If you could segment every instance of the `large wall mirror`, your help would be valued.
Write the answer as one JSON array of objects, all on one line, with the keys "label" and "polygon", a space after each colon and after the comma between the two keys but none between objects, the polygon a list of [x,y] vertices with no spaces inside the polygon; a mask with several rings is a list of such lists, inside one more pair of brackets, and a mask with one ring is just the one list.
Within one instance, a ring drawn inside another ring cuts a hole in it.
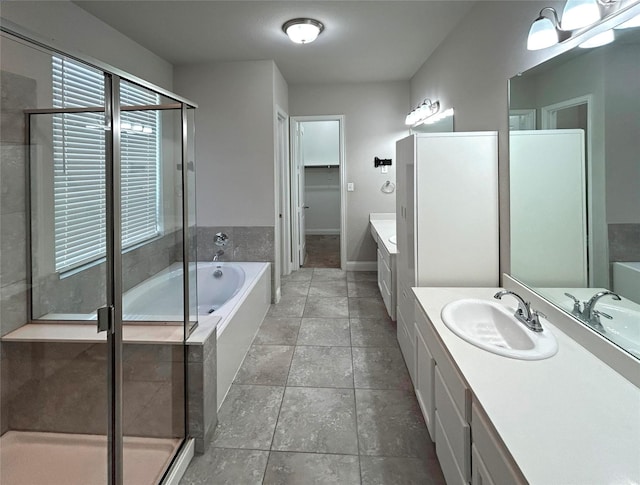
[{"label": "large wall mirror", "polygon": [[511,79],[510,84],[511,275],[636,357],[640,359],[640,27],[615,29],[615,42],[592,49],[576,48]]}]

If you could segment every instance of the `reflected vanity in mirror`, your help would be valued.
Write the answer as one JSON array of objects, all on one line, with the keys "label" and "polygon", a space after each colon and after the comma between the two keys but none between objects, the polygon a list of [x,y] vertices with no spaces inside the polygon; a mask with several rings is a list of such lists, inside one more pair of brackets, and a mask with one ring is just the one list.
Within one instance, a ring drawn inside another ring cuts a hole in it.
[{"label": "reflected vanity in mirror", "polygon": [[640,360],[640,27],[614,30],[616,39],[612,44],[591,49],[575,48],[511,79],[510,84],[510,120],[511,268],[512,276]]}]

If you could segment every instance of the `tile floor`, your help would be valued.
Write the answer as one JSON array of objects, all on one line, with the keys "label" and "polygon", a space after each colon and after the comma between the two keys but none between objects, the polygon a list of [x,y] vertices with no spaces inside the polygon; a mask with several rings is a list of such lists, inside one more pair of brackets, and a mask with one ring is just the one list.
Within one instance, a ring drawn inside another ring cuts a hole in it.
[{"label": "tile floor", "polygon": [[414,394],[411,382],[397,343],[395,326],[388,317],[379,294],[375,272],[343,272],[338,269],[316,269],[302,269],[283,279],[281,303],[271,307],[219,413],[219,423],[207,454],[194,458],[181,483],[185,485],[218,484],[339,484],[416,484],[425,485],[445,483]]}]

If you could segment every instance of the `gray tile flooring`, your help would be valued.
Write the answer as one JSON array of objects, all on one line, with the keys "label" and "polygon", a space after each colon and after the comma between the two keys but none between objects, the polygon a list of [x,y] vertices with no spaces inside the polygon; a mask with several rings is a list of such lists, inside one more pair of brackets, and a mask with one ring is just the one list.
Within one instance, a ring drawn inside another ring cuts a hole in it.
[{"label": "gray tile flooring", "polygon": [[308,268],[283,278],[281,303],[271,306],[219,413],[219,423],[207,453],[195,457],[182,480],[182,485],[308,484],[365,485],[441,485],[445,483],[422,417],[405,364],[397,343],[395,326],[388,317],[375,284],[377,274],[368,272],[346,273],[338,269]]}]

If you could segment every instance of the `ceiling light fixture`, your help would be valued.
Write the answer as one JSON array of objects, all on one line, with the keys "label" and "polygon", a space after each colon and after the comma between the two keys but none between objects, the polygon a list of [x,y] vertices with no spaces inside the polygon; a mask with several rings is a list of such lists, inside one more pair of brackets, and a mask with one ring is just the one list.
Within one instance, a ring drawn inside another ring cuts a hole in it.
[{"label": "ceiling light fixture", "polygon": [[299,44],[305,44],[313,42],[324,29],[324,25],[320,22],[314,19],[308,18],[296,18],[288,21],[283,24],[282,29],[287,35],[292,42]]},{"label": "ceiling light fixture", "polygon": [[543,8],[531,26],[527,40],[527,50],[538,50],[547,48],[570,39],[575,32],[584,33],[584,28],[595,25],[615,10],[606,11],[612,7],[619,4],[620,0],[567,0],[560,20],[555,9],[550,7]]}]

